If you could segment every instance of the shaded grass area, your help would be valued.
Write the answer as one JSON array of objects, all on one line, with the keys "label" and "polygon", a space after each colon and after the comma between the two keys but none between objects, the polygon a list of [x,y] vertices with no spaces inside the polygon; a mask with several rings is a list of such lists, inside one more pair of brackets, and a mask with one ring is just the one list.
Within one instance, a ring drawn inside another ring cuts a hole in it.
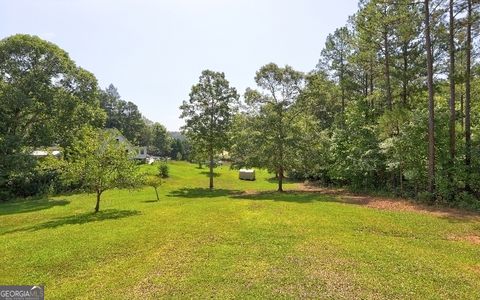
[{"label": "shaded grass area", "polygon": [[100,221],[117,219],[137,215],[141,212],[138,211],[128,210],[106,209],[97,213],[89,212],[58,218],[42,223],[31,226],[21,227],[11,231],[7,231],[2,234],[6,234],[15,232],[30,231],[36,231],[38,230],[54,228],[67,225],[80,225],[91,222],[98,222]]},{"label": "shaded grass area", "polygon": [[[382,210],[370,207],[371,201],[345,201],[342,194],[334,195],[293,190],[300,188],[296,182],[286,182],[286,193],[271,192],[277,188],[270,174],[257,169],[257,181],[238,181],[238,173],[225,166],[215,169],[215,190],[208,190],[208,178],[195,165],[179,162],[171,162],[170,176],[160,188],[160,201],[151,201],[155,198],[154,189],[146,188],[136,191],[113,190],[105,193],[99,214],[92,213],[95,202],[95,195],[81,194],[29,203],[20,202],[0,204],[0,283],[5,284],[45,284],[48,299],[95,298],[107,299],[212,298],[270,298],[371,299],[478,299],[480,288],[480,246],[465,237],[480,235],[480,223],[477,218],[460,219],[446,215],[402,211]],[[140,166],[147,172],[156,173],[156,166]]]},{"label": "shaded grass area", "polygon": [[219,189],[215,189],[211,190],[208,188],[182,188],[172,191],[166,196],[170,197],[183,198],[195,198],[199,199],[206,198],[223,197],[238,194],[242,192],[237,190]]},{"label": "shaded grass area", "polygon": [[36,199],[18,200],[4,203],[0,203],[1,206],[0,215],[26,213],[38,211],[51,208],[55,206],[62,206],[66,205],[70,202],[66,200],[53,200],[44,198],[46,199]]}]

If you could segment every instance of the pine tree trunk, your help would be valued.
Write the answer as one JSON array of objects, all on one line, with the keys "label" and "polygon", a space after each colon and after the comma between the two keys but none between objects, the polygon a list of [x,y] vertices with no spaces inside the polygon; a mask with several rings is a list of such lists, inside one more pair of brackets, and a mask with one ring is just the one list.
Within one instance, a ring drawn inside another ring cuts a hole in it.
[{"label": "pine tree trunk", "polygon": [[406,41],[402,47],[403,65],[403,70],[402,91],[402,102],[404,107],[407,107],[408,103],[407,96],[408,98],[408,73],[408,43],[407,45]]},{"label": "pine tree trunk", "polygon": [[385,75],[386,85],[387,109],[390,110],[392,109],[392,95],[391,91],[390,72],[390,58],[388,38],[388,33],[386,29],[385,29],[384,33],[385,63]]},{"label": "pine tree trunk", "polygon": [[450,90],[449,108],[450,112],[449,119],[449,146],[450,154],[448,175],[450,184],[454,183],[453,176],[453,171],[455,160],[456,143],[455,124],[456,117],[455,102],[455,58],[454,29],[454,17],[453,4],[454,0],[449,0],[449,50],[450,62],[449,66],[450,68],[449,72]]},{"label": "pine tree trunk", "polygon": [[471,160],[471,118],[470,114],[471,108],[471,53],[472,41],[471,36],[472,14],[472,0],[467,0],[467,30],[466,49],[466,53],[465,94],[465,164],[467,177],[466,182],[466,189],[470,191],[470,182]]},{"label": "pine tree trunk", "polygon": [[399,173],[399,177],[400,191],[400,195],[403,195],[403,189],[404,191],[403,184],[403,171],[402,166],[400,163]]},{"label": "pine tree trunk", "polygon": [[430,30],[430,17],[429,0],[424,0],[425,26],[425,39],[427,55],[427,75],[428,97],[428,108],[429,112],[428,125],[428,190],[433,198],[435,191],[435,148],[434,125],[434,100],[433,77],[433,62],[431,41]]},{"label": "pine tree trunk", "polygon": [[341,57],[342,64],[340,72],[339,80],[341,91],[341,105],[342,113],[344,113],[345,109],[345,95],[344,78],[344,72],[343,57]]}]

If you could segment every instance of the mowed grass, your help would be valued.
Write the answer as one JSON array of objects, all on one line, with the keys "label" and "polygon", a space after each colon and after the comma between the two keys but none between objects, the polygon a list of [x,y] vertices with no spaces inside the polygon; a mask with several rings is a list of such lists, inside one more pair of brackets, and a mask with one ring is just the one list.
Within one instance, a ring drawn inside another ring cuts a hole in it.
[{"label": "mowed grass", "polygon": [[[92,214],[95,198],[91,193],[0,204],[0,284],[45,284],[47,299],[73,299],[246,298],[409,299],[480,299],[480,245],[465,237],[480,236],[480,222],[475,218],[457,218],[421,213],[383,210],[341,202],[334,196],[303,192],[275,193],[276,184],[266,172],[257,172],[257,182],[239,181],[236,172],[224,167],[216,168],[215,191],[208,191],[207,170],[182,162],[170,162],[171,176],[160,189],[161,200],[157,202],[153,188],[146,188],[136,191],[116,190],[105,192],[99,214]],[[298,189],[298,184],[286,183],[285,190]],[[156,172],[153,166],[141,166],[146,171]]]}]

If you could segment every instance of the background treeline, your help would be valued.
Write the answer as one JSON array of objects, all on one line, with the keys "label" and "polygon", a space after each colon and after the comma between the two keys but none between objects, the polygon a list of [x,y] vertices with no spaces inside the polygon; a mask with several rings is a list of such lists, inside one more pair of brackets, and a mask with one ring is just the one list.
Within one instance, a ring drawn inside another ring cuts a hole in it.
[{"label": "background treeline", "polygon": [[77,66],[65,51],[53,44],[34,36],[19,34],[0,40],[0,201],[18,196],[29,196],[47,192],[59,192],[68,191],[76,187],[62,183],[59,179],[61,170],[58,166],[58,160],[51,155],[40,159],[33,156],[32,151],[41,149],[50,151],[59,150],[64,160],[69,160],[69,152],[75,142],[82,140],[82,133],[86,127],[94,128],[118,128],[133,145],[147,146],[152,155],[179,158],[188,158],[186,141],[180,138],[173,139],[162,124],[149,122],[143,117],[134,103],[122,100],[116,89],[111,84],[105,91],[100,89],[93,74]]},{"label": "background treeline", "polygon": [[153,156],[183,160],[188,159],[189,146],[185,138],[177,132],[168,132],[165,126],[157,122],[153,122],[142,116],[136,104],[130,101],[123,100],[115,86],[111,84],[104,90],[99,90],[100,107],[106,112],[105,128],[117,128],[129,141],[136,145],[147,147],[148,154]]},{"label": "background treeline", "polygon": [[318,64],[312,72],[304,74],[288,66],[280,67],[272,63],[261,67],[255,75],[256,88],[248,88],[243,96],[244,101],[238,106],[239,96],[222,73],[205,70],[182,107],[182,118],[186,119],[184,131],[190,142],[181,137],[173,138],[162,125],[145,120],[134,103],[122,99],[113,85],[101,91],[93,74],[77,66],[62,49],[51,43],[29,35],[16,35],[0,41],[0,199],[38,194],[53,187],[55,191],[70,190],[70,186],[62,186],[54,159],[35,159],[31,154],[34,149],[54,146],[63,150],[64,160],[69,160],[69,150],[85,127],[100,128],[117,128],[135,145],[147,146],[153,155],[200,162],[210,160],[228,150],[234,166],[255,166],[268,168],[278,179],[278,189],[282,191],[282,181],[287,177],[317,181],[323,184],[348,186],[355,189],[386,192],[418,199],[467,206],[479,206],[480,190],[480,121],[479,8],[479,0],[372,1],[360,1],[358,11],[345,25],[328,36]]},{"label": "background treeline", "polygon": [[292,177],[317,181],[323,184],[349,186],[355,189],[385,192],[424,200],[479,207],[480,185],[480,66],[478,61],[479,47],[479,1],[468,0],[444,1],[371,0],[360,1],[357,13],[348,19],[348,23],[329,35],[315,70],[304,75],[287,66],[283,68],[270,64],[260,68],[255,77],[258,89],[247,89],[242,112],[237,115],[232,125],[232,157],[237,165],[268,167],[279,179],[279,191],[285,173]]}]

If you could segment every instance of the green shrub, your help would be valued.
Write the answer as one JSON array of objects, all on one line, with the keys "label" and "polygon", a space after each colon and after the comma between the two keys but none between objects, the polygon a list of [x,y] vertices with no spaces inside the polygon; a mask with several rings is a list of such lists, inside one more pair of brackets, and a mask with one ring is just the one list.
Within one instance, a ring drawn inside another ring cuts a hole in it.
[{"label": "green shrub", "polygon": [[169,176],[169,166],[165,163],[161,163],[159,167],[159,176],[162,178],[168,178]]},{"label": "green shrub", "polygon": [[480,203],[476,197],[470,193],[464,191],[457,194],[456,199],[458,203],[458,207],[465,209],[472,210],[480,211]]},{"label": "green shrub", "polygon": [[430,204],[434,202],[435,196],[427,191],[423,191],[419,193],[418,193],[417,197],[417,201],[421,203]]}]

